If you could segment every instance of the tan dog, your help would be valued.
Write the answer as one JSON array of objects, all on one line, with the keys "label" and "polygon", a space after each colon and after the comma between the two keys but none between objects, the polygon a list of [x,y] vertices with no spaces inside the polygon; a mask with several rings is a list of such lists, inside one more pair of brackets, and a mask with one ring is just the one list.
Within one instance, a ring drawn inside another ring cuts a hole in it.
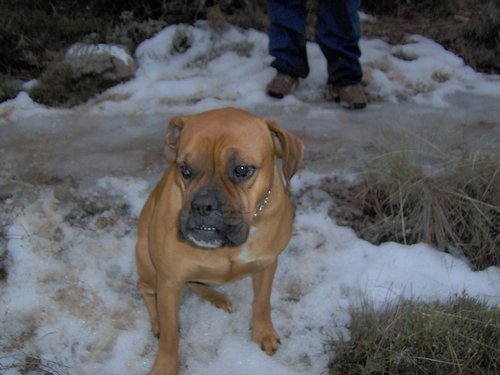
[{"label": "tan dog", "polygon": [[[159,349],[150,374],[177,374],[179,332],[178,313],[185,283],[189,285],[195,293],[220,308],[231,312],[231,302],[222,294],[208,287],[252,275],[254,292],[253,313],[251,321],[252,339],[268,354],[272,354],[279,348],[280,340],[271,320],[270,297],[278,256],[288,244],[292,231],[293,208],[289,198],[289,181],[297,170],[303,156],[303,144],[298,138],[282,129],[275,123],[237,109],[227,108],[184,117],[176,117],[170,121],[165,140],[165,155],[171,165],[148,198],[139,218],[136,254],[139,279],[138,284],[149,312],[153,333],[159,336]],[[277,162],[278,158],[282,159],[281,168]]]}]

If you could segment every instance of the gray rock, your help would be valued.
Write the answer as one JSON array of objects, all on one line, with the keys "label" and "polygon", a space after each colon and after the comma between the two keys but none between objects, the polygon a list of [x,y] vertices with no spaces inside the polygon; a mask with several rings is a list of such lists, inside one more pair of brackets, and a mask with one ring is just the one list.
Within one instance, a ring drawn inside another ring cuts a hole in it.
[{"label": "gray rock", "polygon": [[171,49],[171,54],[182,54],[186,52],[192,45],[193,41],[193,37],[189,29],[181,26],[177,28],[173,37]]},{"label": "gray rock", "polygon": [[76,43],[70,47],[66,53],[64,61],[73,67],[77,76],[81,75],[92,74],[100,75],[105,79],[119,81],[127,79],[134,75],[136,64],[134,59],[129,53],[125,47],[117,45],[107,44],[98,44]]}]

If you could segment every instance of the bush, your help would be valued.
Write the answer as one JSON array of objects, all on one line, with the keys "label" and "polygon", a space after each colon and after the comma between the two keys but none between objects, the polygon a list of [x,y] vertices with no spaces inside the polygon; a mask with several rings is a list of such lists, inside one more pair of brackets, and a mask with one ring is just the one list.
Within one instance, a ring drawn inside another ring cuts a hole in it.
[{"label": "bush", "polygon": [[362,0],[362,7],[366,12],[377,15],[382,15],[402,17],[406,18],[423,17],[427,17],[432,19],[448,17],[454,14],[454,13],[458,8],[458,0]]},{"label": "bush", "polygon": [[494,73],[500,71],[500,5],[490,1],[480,6],[480,12],[469,20],[463,28],[459,35],[453,42],[456,46],[458,53],[467,61],[473,61],[473,67],[482,71],[490,73]]},{"label": "bush", "polygon": [[[106,20],[84,15],[75,18],[62,14],[53,14],[47,13],[35,7],[25,6],[8,6],[4,1],[0,0],[0,5],[3,9],[0,13],[0,41],[3,45],[0,49],[0,73],[14,74],[23,78],[31,78],[41,73],[46,66],[56,58],[56,54],[70,43],[76,41],[84,35],[94,32],[102,32],[106,26]],[[24,77],[24,71],[30,71],[29,77]]]}]

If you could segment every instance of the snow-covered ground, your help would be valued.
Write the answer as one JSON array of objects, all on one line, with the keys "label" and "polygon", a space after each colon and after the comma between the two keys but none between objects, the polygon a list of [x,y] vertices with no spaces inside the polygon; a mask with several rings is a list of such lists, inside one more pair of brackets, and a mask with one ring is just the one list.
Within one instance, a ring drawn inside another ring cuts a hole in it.
[{"label": "snow-covered ground", "polygon": [[[38,183],[28,181],[13,151],[6,146],[1,153],[0,190],[0,247],[0,260],[5,258],[9,277],[0,283],[0,367],[6,375],[21,373],[14,366],[28,357],[41,359],[41,365],[63,374],[146,374],[154,358],[157,340],[151,335],[146,311],[136,287],[134,254],[136,216],[159,174],[159,163],[153,162],[154,168],[141,170],[126,164],[136,156],[133,143],[115,146],[138,137],[143,128],[161,148],[161,135],[148,127],[95,124],[91,119],[133,118],[160,117],[164,114],[190,113],[228,105],[296,120],[288,127],[306,137],[320,137],[327,130],[318,130],[322,122],[347,118],[369,128],[370,108],[359,114],[348,114],[333,103],[322,103],[322,89],[326,80],[326,64],[317,45],[308,44],[311,72],[292,95],[281,101],[268,99],[262,89],[275,72],[269,66],[266,34],[232,28],[218,36],[201,23],[194,26],[170,26],[142,44],[135,52],[139,67],[134,79],[112,88],[87,104],[71,110],[48,109],[32,102],[25,92],[0,106],[0,135],[11,140],[18,126],[32,137],[18,148],[38,151],[25,155],[26,170],[47,161],[52,152],[62,160],[49,172],[64,177]],[[293,180],[293,194],[299,198],[293,238],[280,260],[272,298],[274,323],[282,338],[282,348],[271,358],[250,341],[251,285],[248,279],[220,287],[231,297],[235,311],[229,315],[187,293],[181,309],[180,373],[194,375],[327,374],[328,342],[340,334],[348,335],[349,306],[368,299],[379,306],[401,297],[425,300],[444,300],[465,294],[483,299],[490,304],[500,306],[500,270],[494,267],[475,273],[462,261],[423,244],[408,246],[391,243],[375,246],[360,239],[348,228],[338,226],[328,215],[330,201],[318,187],[322,176],[336,174],[335,166],[312,171],[313,159]],[[457,57],[429,39],[414,35],[408,44],[393,47],[380,40],[361,40],[366,88],[375,108],[409,103],[434,112],[456,110],[450,98],[465,95],[500,100],[500,77],[475,73]],[[113,144],[120,152],[99,154],[97,158],[69,160],[87,146],[79,141]],[[181,32],[191,40],[191,47],[184,53],[172,53],[172,39]],[[61,151],[48,135],[57,133],[58,141],[68,136]],[[73,122],[79,123],[79,137],[71,138]],[[311,122],[311,127],[297,125],[302,121]],[[102,172],[95,175],[88,171],[96,168]],[[57,173],[57,165],[64,165],[65,169]],[[338,125],[329,132],[343,131]]]}]

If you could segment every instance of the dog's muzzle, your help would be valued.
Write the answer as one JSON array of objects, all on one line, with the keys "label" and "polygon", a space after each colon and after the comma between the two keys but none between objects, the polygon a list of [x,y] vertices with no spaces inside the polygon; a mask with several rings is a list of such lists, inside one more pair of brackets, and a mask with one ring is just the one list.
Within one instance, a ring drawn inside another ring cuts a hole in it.
[{"label": "dog's muzzle", "polygon": [[181,212],[180,219],[180,236],[182,240],[186,240],[201,248],[213,249],[226,246],[238,246],[244,243],[248,237],[249,228],[244,219],[241,211],[230,207],[220,195],[214,191],[202,191],[195,194],[190,203],[186,204]]}]

